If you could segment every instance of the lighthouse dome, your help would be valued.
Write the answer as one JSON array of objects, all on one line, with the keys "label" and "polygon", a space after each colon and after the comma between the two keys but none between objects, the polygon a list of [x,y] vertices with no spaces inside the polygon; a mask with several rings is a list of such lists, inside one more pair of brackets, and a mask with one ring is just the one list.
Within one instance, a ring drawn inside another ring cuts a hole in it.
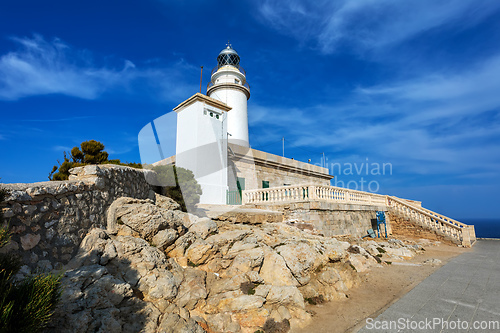
[{"label": "lighthouse dome", "polygon": [[234,67],[238,68],[239,66],[240,58],[237,52],[228,44],[227,47],[220,52],[217,58],[218,68],[228,65],[234,66]]}]

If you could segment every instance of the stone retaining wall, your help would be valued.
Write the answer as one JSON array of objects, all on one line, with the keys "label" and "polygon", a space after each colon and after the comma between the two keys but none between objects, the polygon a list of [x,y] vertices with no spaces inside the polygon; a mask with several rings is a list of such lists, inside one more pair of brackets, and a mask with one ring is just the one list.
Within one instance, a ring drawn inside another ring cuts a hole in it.
[{"label": "stone retaining wall", "polygon": [[106,228],[106,213],[107,209],[115,199],[126,196],[141,199],[149,198],[150,192],[150,186],[147,181],[154,175],[153,171],[136,169],[128,167],[115,165],[90,165],[69,170],[71,174],[69,181],[57,181],[23,184],[4,184],[0,186],[9,190],[10,194],[0,208],[12,234],[10,243],[0,251],[16,251],[22,258],[22,262],[32,269],[38,268],[44,270],[56,269],[67,263],[74,255],[78,246],[89,230],[95,227]]},{"label": "stone retaining wall", "polygon": [[[264,205],[249,205],[257,208],[281,211],[283,212],[283,220],[290,222],[303,222],[313,224],[315,229],[320,230],[325,236],[344,235],[351,235],[355,237],[360,237],[367,234],[367,230],[376,227],[376,223],[372,226],[373,220],[376,220],[376,211],[387,211],[387,206],[380,206],[353,204],[347,204],[318,201],[303,201],[299,202]],[[388,220],[387,224],[388,234],[390,231],[390,224]]]}]

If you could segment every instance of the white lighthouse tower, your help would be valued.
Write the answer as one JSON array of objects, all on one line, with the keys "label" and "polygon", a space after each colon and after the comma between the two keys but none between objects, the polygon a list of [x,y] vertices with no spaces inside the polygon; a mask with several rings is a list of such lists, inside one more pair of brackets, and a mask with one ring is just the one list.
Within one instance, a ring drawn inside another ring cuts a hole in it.
[{"label": "white lighthouse tower", "polygon": [[239,66],[240,58],[236,51],[228,43],[227,47],[220,52],[217,58],[217,66],[212,70],[211,81],[208,86],[207,95],[222,102],[231,107],[231,111],[227,115],[227,129],[229,142],[245,147],[249,147],[247,101],[250,96],[250,90],[246,80],[246,75],[244,70]]}]

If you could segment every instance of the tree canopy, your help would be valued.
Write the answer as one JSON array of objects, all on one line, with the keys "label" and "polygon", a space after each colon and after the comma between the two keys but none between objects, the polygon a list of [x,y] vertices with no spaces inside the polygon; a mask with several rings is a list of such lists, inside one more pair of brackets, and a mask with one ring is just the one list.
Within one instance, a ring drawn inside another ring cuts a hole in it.
[{"label": "tree canopy", "polygon": [[138,168],[142,168],[141,163],[123,163],[118,159],[108,160],[109,154],[104,150],[105,146],[100,141],[90,140],[81,143],[79,148],[76,146],[71,149],[69,156],[64,151],[64,159],[62,163],[58,162],[59,166],[54,166],[49,174],[49,180],[57,181],[58,180],[65,180],[69,179],[69,170],[76,167],[92,164],[112,164],[123,165]]}]

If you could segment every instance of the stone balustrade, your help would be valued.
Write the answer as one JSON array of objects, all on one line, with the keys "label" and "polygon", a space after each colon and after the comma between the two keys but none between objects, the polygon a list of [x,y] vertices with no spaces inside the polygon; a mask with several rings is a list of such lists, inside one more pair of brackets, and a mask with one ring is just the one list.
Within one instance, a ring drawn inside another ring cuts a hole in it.
[{"label": "stone balustrade", "polygon": [[401,217],[405,218],[417,225],[432,230],[441,235],[449,237],[459,242],[459,244],[466,247],[470,247],[475,243],[476,239],[474,227],[473,225],[468,225],[421,207],[418,207],[407,202],[405,200],[390,196],[387,196],[387,204],[389,212]]},{"label": "stone balustrade", "polygon": [[382,195],[342,188],[338,187],[321,185],[295,185],[262,189],[246,190],[242,192],[243,200],[243,204],[273,204],[285,202],[312,201],[324,201],[338,203],[360,204],[382,206],[386,206],[386,196]]},{"label": "stone balustrade", "polygon": [[471,247],[476,240],[474,226],[465,224],[427,209],[421,207],[419,202],[412,201],[389,196],[331,186],[306,184],[308,185],[303,185],[287,186],[261,189],[247,190],[243,191],[242,196],[243,204],[258,205],[272,205],[305,201],[310,201],[338,203],[374,206],[384,208],[390,212],[415,224],[434,231],[438,234],[449,237],[455,240],[462,246]]}]

